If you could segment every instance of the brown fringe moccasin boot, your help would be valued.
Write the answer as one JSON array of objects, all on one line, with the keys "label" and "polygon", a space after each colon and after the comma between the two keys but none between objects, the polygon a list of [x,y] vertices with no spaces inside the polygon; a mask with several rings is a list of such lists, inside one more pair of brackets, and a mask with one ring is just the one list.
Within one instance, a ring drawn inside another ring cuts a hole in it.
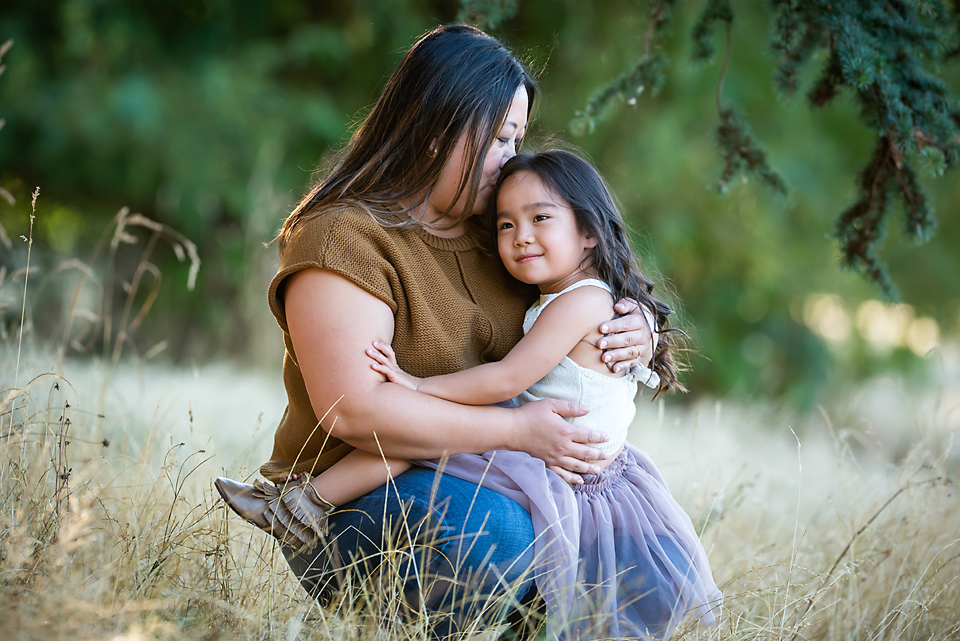
[{"label": "brown fringe moccasin boot", "polygon": [[230,508],[241,517],[277,538],[282,544],[293,548],[299,552],[313,548],[326,533],[327,517],[336,507],[320,496],[309,481],[309,475],[303,474],[296,480],[287,482],[280,487],[257,480],[251,485],[223,477],[217,478],[214,484],[220,495]]}]

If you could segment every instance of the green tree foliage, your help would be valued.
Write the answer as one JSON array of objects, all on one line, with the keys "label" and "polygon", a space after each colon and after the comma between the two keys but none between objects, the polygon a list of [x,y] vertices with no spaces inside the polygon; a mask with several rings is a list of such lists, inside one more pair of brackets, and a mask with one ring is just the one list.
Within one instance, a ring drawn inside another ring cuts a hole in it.
[{"label": "green tree foliage", "polygon": [[[778,91],[788,99],[798,92],[803,69],[820,50],[826,54],[819,77],[807,96],[812,106],[823,107],[845,90],[852,92],[861,110],[861,119],[875,133],[875,150],[858,178],[858,200],[838,216],[836,227],[845,265],[860,272],[878,285],[886,296],[896,301],[898,294],[879,251],[890,209],[889,194],[896,194],[904,204],[906,236],[918,243],[928,240],[936,225],[928,195],[918,179],[915,166],[929,166],[938,177],[960,162],[960,104],[935,69],[958,55],[960,14],[940,2],[849,0],[769,0],[774,25],[769,47],[779,62],[773,79]],[[711,28],[722,23],[726,34],[726,52],[717,90],[716,103],[720,121],[715,134],[724,160],[718,188],[725,191],[735,177],[746,172],[755,174],[774,189],[784,194],[787,188],[781,176],[768,165],[766,154],[748,131],[737,111],[722,104],[723,83],[729,64],[735,14],[730,0],[707,0],[692,30],[694,61],[708,61],[714,56]],[[649,86],[654,97],[662,86],[665,62],[662,53],[653,50],[651,41],[662,32],[680,3],[675,0],[652,0],[650,4],[643,56],[632,67],[598,91],[573,122],[574,131],[593,130],[594,120],[625,95],[631,102]],[[484,6],[502,4],[498,22],[514,3],[483,2]],[[465,14],[476,3],[464,0]]]}]

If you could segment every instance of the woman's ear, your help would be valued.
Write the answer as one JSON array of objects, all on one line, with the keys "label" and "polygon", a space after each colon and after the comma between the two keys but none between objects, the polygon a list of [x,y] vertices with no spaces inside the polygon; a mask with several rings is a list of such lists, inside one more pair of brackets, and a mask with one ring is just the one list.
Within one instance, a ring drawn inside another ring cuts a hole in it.
[{"label": "woman's ear", "polygon": [[597,246],[598,242],[596,237],[590,234],[585,234],[585,240],[584,247],[585,249],[589,248],[593,248]]}]

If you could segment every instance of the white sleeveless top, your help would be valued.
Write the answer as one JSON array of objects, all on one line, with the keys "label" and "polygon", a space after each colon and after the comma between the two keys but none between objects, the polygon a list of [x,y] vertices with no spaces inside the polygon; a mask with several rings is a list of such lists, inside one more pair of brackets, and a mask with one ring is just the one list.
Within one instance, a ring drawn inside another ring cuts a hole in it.
[{"label": "white sleeveless top", "polygon": [[[606,453],[617,452],[624,443],[629,426],[635,416],[636,408],[634,401],[638,388],[638,375],[648,385],[655,387],[660,381],[653,382],[650,375],[657,375],[645,368],[622,377],[612,377],[579,365],[567,356],[557,366],[517,398],[520,404],[548,398],[586,404],[590,407],[590,412],[585,416],[566,419],[574,424],[598,430],[610,436],[608,442],[594,445]],[[558,293],[543,295],[526,313],[523,324],[524,334],[528,332],[545,307],[559,296],[574,289],[588,285],[612,291],[604,282],[594,279],[586,279],[577,282]]]}]

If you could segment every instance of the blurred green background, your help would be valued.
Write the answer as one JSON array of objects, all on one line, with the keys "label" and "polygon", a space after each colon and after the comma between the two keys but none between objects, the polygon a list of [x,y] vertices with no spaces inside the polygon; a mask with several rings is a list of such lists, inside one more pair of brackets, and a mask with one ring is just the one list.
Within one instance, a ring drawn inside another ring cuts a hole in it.
[{"label": "blurred green background", "polygon": [[[58,340],[81,327],[64,319],[84,306],[102,311],[104,298],[125,299],[122,285],[113,291],[103,269],[129,279],[143,256],[145,240],[118,248],[109,266],[90,252],[124,205],[192,239],[203,262],[195,290],[187,289],[189,265],[161,242],[149,257],[162,277],[156,303],[129,341],[144,352],[187,365],[227,357],[243,364],[279,368],[283,342],[266,306],[265,287],[276,266],[276,247],[266,247],[325,156],[344,142],[407,47],[425,30],[456,19],[460,3],[408,0],[306,1],[8,0],[0,10],[0,40],[13,39],[0,80],[0,184],[16,201],[0,201],[0,221],[11,243],[0,248],[7,279],[0,292],[4,336],[14,336],[24,284],[13,273],[25,265],[33,189],[38,186],[28,313],[35,341]],[[829,401],[865,378],[896,371],[919,389],[955,360],[960,322],[960,262],[957,249],[960,184],[954,175],[926,180],[940,223],[933,240],[920,247],[903,242],[893,222],[884,252],[904,302],[896,308],[882,303],[876,286],[840,269],[832,233],[835,218],[855,197],[855,178],[871,152],[872,140],[847,97],[820,111],[778,99],[771,82],[775,62],[768,56],[769,16],[761,3],[739,3],[724,98],[738,107],[793,192],[785,199],[752,180],[719,195],[712,190],[721,165],[712,133],[717,121],[715,96],[720,64],[692,64],[690,30],[700,3],[683,5],[663,46],[672,62],[663,92],[614,107],[590,135],[574,137],[568,125],[594,91],[622,72],[641,53],[646,22],[643,1],[531,0],[519,3],[517,14],[493,30],[539,72],[543,95],[530,133],[534,140],[556,135],[582,147],[605,174],[621,200],[644,266],[673,291],[698,352],[685,379],[692,394],[754,399],[777,398],[804,409]],[[79,270],[64,264],[73,258],[91,263],[97,274],[73,300]],[[957,68],[940,70],[955,94],[960,91]],[[815,60],[801,95],[821,64]]]}]

